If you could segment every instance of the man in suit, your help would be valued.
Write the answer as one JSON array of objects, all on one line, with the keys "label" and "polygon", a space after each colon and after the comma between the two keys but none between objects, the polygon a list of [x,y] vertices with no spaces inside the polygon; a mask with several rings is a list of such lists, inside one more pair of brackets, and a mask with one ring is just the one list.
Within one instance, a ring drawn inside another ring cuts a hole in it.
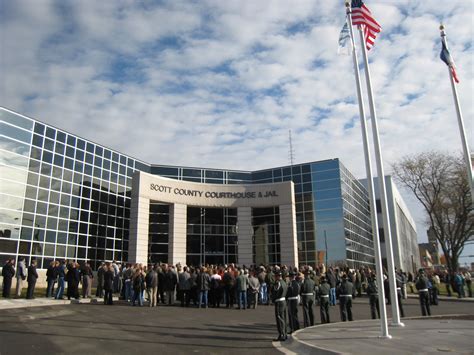
[{"label": "man in suit", "polygon": [[10,298],[10,295],[12,280],[15,274],[14,263],[14,259],[8,259],[6,263],[4,265],[2,269],[3,283],[3,291],[2,296],[5,298]]},{"label": "man in suit", "polygon": [[27,277],[27,281],[28,285],[26,299],[34,299],[34,293],[36,282],[38,278],[38,274],[36,269],[37,261],[33,259],[30,266],[28,268]]}]

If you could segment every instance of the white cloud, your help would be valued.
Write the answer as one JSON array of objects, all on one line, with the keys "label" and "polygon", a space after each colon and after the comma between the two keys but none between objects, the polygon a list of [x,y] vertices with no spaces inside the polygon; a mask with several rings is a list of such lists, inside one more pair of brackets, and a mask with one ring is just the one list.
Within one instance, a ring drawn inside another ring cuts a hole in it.
[{"label": "white cloud", "polygon": [[[0,93],[1,105],[152,163],[214,167],[249,170],[288,164],[288,128],[292,131],[297,163],[338,157],[359,177],[364,177],[365,173],[354,78],[351,58],[337,56],[337,39],[344,20],[344,6],[338,2],[296,1],[165,1],[158,5],[152,2],[110,1],[86,1],[62,3],[43,0],[7,0],[1,3],[5,14],[0,20],[1,66]],[[461,151],[460,142],[446,66],[439,59],[440,43],[438,25],[442,20],[447,28],[450,47],[457,64],[461,83],[458,87],[470,144],[474,147],[473,134],[473,42],[472,4],[465,0],[439,1],[386,0],[367,4],[384,29],[369,55],[386,169],[403,155],[433,149]]]}]

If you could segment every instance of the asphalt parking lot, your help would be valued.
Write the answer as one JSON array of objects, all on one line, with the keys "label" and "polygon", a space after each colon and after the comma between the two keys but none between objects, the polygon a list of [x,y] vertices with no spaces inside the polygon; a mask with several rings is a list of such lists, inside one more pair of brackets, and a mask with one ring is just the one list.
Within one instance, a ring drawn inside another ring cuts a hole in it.
[{"label": "asphalt parking lot", "polygon": [[[277,335],[274,319],[274,311],[272,306],[260,306],[255,310],[182,308],[177,306],[160,306],[156,308],[140,307],[132,307],[126,304],[118,302],[113,306],[106,306],[99,304],[77,304],[0,310],[0,355],[13,354],[130,354],[150,352],[164,354],[274,354],[279,353],[272,345],[272,341]],[[473,303],[443,302],[432,310],[433,315],[450,314],[474,314]],[[354,316],[356,320],[369,318],[368,299],[355,299]],[[405,300],[405,312],[408,317],[420,316],[420,310],[416,299]],[[331,308],[331,321],[339,321],[338,306]],[[316,318],[319,322],[319,308],[315,307]],[[302,317],[300,308],[300,322]]]}]

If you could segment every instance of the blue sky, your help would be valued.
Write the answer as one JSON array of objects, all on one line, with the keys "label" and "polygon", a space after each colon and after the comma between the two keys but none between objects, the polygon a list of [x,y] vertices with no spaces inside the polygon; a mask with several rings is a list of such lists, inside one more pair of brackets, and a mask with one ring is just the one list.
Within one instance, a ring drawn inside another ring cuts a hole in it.
[{"label": "blue sky", "polygon": [[[337,41],[344,19],[343,1],[178,1],[101,1],[3,0],[0,6],[0,69],[0,105],[44,121],[148,162],[250,170],[288,164],[288,129],[292,130],[296,163],[338,157],[358,177],[364,177],[363,154],[351,57],[337,56]],[[461,82],[458,86],[469,143],[473,145],[473,3],[468,0],[376,0],[366,2],[383,29],[369,55],[386,171],[390,173],[390,164],[404,155],[434,149],[456,153],[462,151],[446,65],[439,60],[440,42],[438,26],[441,20],[446,25],[451,52],[456,62]],[[404,193],[419,227],[420,240],[424,240],[423,216],[410,197]]]}]

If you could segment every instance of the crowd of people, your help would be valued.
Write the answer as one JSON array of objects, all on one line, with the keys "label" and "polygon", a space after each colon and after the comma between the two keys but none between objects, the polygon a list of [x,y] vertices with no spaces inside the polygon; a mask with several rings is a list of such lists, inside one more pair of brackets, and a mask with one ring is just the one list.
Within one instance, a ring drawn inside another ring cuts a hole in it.
[{"label": "crowd of people", "polygon": [[[96,297],[104,298],[104,304],[112,306],[114,293],[130,305],[155,307],[160,303],[164,305],[173,305],[178,301],[183,308],[192,306],[200,308],[217,307],[235,308],[243,310],[261,305],[274,304],[276,320],[279,331],[279,341],[287,338],[287,330],[291,332],[299,329],[298,306],[302,305],[304,327],[314,325],[313,305],[319,305],[322,323],[330,323],[329,308],[339,303],[341,321],[353,321],[352,300],[365,294],[369,297],[370,313],[373,319],[380,317],[377,280],[374,271],[369,268],[351,269],[347,267],[303,266],[299,267],[267,266],[207,265],[196,267],[158,263],[154,265],[128,264],[121,265],[116,262],[102,262],[95,276],[89,263],[80,264],[63,260],[51,262],[46,271],[47,286],[45,296],[54,299],[91,298],[93,280],[96,276]],[[471,274],[459,272],[454,275],[430,272],[420,269],[417,276],[396,269],[396,286],[400,315],[404,318],[403,299],[407,298],[408,288],[413,294],[415,287],[418,291],[422,315],[431,315],[430,305],[437,305],[441,282],[445,283],[449,296],[452,288],[458,293],[458,297],[465,297],[465,285],[470,298],[472,297]],[[28,268],[21,257],[15,270],[14,259],[8,260],[2,269],[3,283],[3,297],[10,297],[12,281],[16,277],[15,296],[20,297],[25,280],[28,286],[26,297],[32,300],[38,276],[35,259]],[[383,286],[386,304],[390,304],[390,285],[385,273]]]}]

